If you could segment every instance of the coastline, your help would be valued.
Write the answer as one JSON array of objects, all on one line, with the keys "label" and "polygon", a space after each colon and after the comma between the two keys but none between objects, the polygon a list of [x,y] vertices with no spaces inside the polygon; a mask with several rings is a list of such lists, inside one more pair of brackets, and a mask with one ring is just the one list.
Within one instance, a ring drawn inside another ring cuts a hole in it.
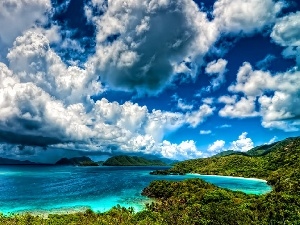
[{"label": "coastline", "polygon": [[251,178],[241,177],[233,176],[217,175],[208,175],[204,174],[192,173],[187,173],[186,175],[200,176],[215,177],[233,178],[234,179],[245,179],[249,180],[260,181],[266,183],[269,181],[263,179],[257,178]]},{"label": "coastline", "polygon": [[93,206],[88,205],[60,206],[54,208],[44,209],[21,210],[20,210],[12,212],[0,212],[0,214],[2,214],[6,216],[21,215],[29,214],[33,216],[38,216],[44,218],[48,218],[48,216],[52,214],[61,215],[66,215],[79,213],[83,213],[87,210],[91,210],[95,213],[105,213],[118,206],[123,207],[127,209],[132,208],[134,209],[134,212],[138,212],[142,211],[146,208],[146,204],[151,204],[155,200],[151,198],[146,197],[148,199],[138,200],[134,202],[124,202],[123,204],[115,203],[117,204],[112,204],[109,206],[103,206],[98,208],[94,208]]},{"label": "coastline", "polygon": [[[39,209],[33,210],[25,210],[14,212],[13,215],[20,215],[29,214],[33,216],[38,216],[44,218],[44,219],[48,218],[48,216],[52,214],[61,215],[67,215],[71,214],[82,213],[86,211],[87,210],[91,209],[90,207],[86,206],[75,206],[73,207],[65,207],[49,209],[47,210],[48,209],[37,210]],[[93,210],[93,212],[97,212],[95,211]],[[6,214],[9,215],[11,214]]]}]

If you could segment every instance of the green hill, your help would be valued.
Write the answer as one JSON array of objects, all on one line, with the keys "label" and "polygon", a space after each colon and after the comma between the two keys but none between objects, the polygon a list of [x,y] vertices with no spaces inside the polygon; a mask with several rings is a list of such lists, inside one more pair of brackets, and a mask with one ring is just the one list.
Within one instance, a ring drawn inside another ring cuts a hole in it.
[{"label": "green hill", "polygon": [[149,160],[142,157],[134,156],[118,155],[120,156],[114,156],[108,159],[104,162],[103,161],[103,166],[165,166],[167,165],[163,162],[159,160]]},{"label": "green hill", "polygon": [[217,154],[211,157],[219,157],[231,155],[248,155],[247,153],[243,152],[236,151],[232,150],[226,150],[228,151],[224,151]]},{"label": "green hill", "polygon": [[81,166],[97,166],[99,165],[88,157],[84,156],[82,157],[65,158],[63,158],[61,159],[56,162],[55,165],[64,165]]},{"label": "green hill", "polygon": [[267,154],[273,150],[277,148],[273,148],[273,146],[277,146],[276,145],[281,143],[279,142],[274,142],[276,143],[262,145],[254,148],[248,151],[247,152],[248,155],[253,156],[261,156]]},{"label": "green hill", "polygon": [[27,160],[24,161],[13,159],[4,158],[0,157],[0,165],[36,165],[38,164]]},{"label": "green hill", "polygon": [[[242,197],[237,195],[229,197],[229,192],[223,192],[222,194],[215,192],[215,200],[214,204],[204,206],[206,197],[201,189],[201,193],[196,189],[190,188],[194,185],[185,181],[175,185],[169,183],[157,182],[152,183],[145,189],[143,193],[148,196],[160,199],[162,206],[157,205],[155,210],[161,212],[167,208],[174,211],[178,210],[178,205],[180,201],[183,208],[194,207],[198,207],[199,213],[205,209],[216,215],[216,218],[211,214],[202,215],[202,217],[214,222],[209,224],[300,224],[300,137],[294,137],[269,145],[259,146],[249,151],[244,155],[231,154],[223,156],[200,159],[189,160],[178,163],[173,167],[166,171],[156,171],[151,174],[177,174],[192,173],[224,175],[261,178],[267,180],[268,184],[272,185],[273,191],[265,195],[253,197]],[[228,208],[235,211],[234,215],[228,210],[224,208],[227,203]],[[186,215],[194,210],[189,210],[183,214]],[[171,192],[170,196],[163,194]],[[178,191],[183,189],[189,189],[186,191]],[[223,216],[225,214],[232,215],[230,216]],[[202,218],[198,218],[197,222]],[[183,196],[190,196],[186,198]]]},{"label": "green hill", "polygon": [[223,154],[216,155],[209,158],[205,158],[189,160],[177,163],[170,169],[166,172],[171,174],[178,173],[196,173],[207,174],[226,175],[235,176],[252,177],[263,178],[269,180],[278,172],[280,171],[281,175],[286,175],[293,171],[298,171],[300,164],[300,137],[296,137],[294,138],[289,138],[279,142],[269,145],[264,145],[256,147],[243,154],[237,154],[232,151],[227,151]]}]

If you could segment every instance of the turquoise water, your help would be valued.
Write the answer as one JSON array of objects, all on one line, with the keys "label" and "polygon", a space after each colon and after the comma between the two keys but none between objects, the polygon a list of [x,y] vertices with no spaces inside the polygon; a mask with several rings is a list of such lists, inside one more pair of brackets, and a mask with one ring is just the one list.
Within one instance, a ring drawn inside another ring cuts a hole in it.
[{"label": "turquoise water", "polygon": [[140,194],[144,187],[148,186],[151,181],[156,180],[181,180],[191,178],[200,178],[221,187],[242,191],[246,193],[258,194],[262,194],[270,191],[272,189],[264,181],[252,179],[226,177],[218,176],[210,176],[190,174],[183,176],[157,176],[149,175],[149,172],[164,167],[76,167],[32,166],[0,166],[0,211],[4,213],[13,213],[25,211],[48,211],[52,210],[65,212],[83,208],[90,208],[96,211],[106,211],[118,204],[125,207],[133,207],[136,211],[141,210],[148,199]]}]

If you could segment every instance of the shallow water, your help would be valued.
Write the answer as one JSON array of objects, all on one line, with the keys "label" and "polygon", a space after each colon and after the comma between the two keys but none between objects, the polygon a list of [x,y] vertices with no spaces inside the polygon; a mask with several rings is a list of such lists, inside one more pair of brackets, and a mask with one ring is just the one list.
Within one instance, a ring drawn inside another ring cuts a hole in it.
[{"label": "shallow water", "polygon": [[190,174],[183,176],[157,176],[149,175],[149,172],[158,169],[167,168],[165,167],[74,167],[63,166],[59,167],[49,166],[0,166],[0,211],[4,213],[28,211],[50,211],[50,210],[67,212],[82,208],[90,208],[96,211],[106,211],[118,204],[125,207],[132,207],[137,211],[142,209],[144,205],[149,199],[140,195],[144,187],[148,186],[151,181],[156,180],[181,180],[191,178],[200,178],[221,187],[233,190],[238,190],[250,194],[262,194],[270,191],[271,187],[267,185],[265,181],[251,179],[216,176],[210,176]]}]

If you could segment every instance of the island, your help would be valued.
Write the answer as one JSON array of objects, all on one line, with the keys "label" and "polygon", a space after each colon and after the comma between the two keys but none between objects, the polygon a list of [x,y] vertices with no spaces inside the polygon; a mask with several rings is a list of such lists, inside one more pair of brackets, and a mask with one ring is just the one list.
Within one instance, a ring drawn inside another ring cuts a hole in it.
[{"label": "island", "polygon": [[106,160],[102,165],[105,166],[167,166],[167,164],[160,160],[151,160],[141,157],[136,156],[118,155],[119,156],[114,156]]},{"label": "island", "polygon": [[90,157],[85,156],[69,158],[62,158],[55,163],[54,165],[77,166],[167,166],[167,164],[166,163],[162,161],[157,159],[153,160],[147,159],[143,157],[133,156],[122,155],[119,155],[108,158],[106,161],[100,161],[96,162],[91,159]]},{"label": "island", "polygon": [[28,160],[21,161],[23,160],[12,159],[0,157],[0,165],[42,165],[34,162],[32,162]]},{"label": "island", "polygon": [[81,156],[83,157],[64,158],[63,158],[59,160],[54,164],[57,165],[64,165],[81,166],[99,166],[99,164],[93,161],[93,160],[86,156]]}]

